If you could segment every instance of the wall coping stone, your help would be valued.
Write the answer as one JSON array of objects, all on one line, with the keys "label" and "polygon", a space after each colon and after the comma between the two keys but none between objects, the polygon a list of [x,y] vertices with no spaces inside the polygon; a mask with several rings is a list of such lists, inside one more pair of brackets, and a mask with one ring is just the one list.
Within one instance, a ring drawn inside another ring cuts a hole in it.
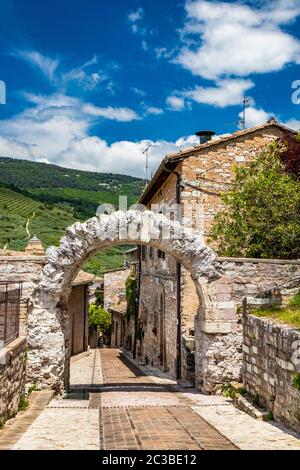
[{"label": "wall coping stone", "polygon": [[16,262],[20,262],[18,261],[27,262],[34,262],[40,264],[45,264],[46,262],[46,257],[44,256],[29,256],[23,255],[25,256],[0,256],[0,262],[11,262],[9,261]]},{"label": "wall coping stone", "polygon": [[20,336],[10,343],[0,350],[0,369],[3,365],[5,368],[6,364],[6,359],[10,358],[16,355],[26,346],[27,340],[25,336]]}]

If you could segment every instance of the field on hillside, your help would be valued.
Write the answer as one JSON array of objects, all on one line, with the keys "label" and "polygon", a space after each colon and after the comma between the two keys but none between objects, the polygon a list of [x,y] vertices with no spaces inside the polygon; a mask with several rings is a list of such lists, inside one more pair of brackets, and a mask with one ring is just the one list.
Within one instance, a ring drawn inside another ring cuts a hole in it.
[{"label": "field on hillside", "polygon": [[40,203],[30,198],[11,190],[11,189],[4,187],[0,187],[0,209],[1,213],[6,210],[10,213],[23,216],[24,217],[29,217],[33,215],[35,211],[36,211],[41,207]]},{"label": "field on hillside", "polygon": [[[95,215],[96,208],[102,204],[112,204],[118,209],[119,195],[127,195],[129,206],[136,202],[144,184],[142,180],[121,175],[115,175],[84,172],[62,168],[51,165],[6,158],[0,158],[0,248],[7,247],[14,250],[23,250],[28,243],[29,235],[36,234],[46,247],[59,244],[59,240],[64,234],[66,228],[79,220],[83,221]],[[124,251],[129,248],[120,246],[110,248],[98,254],[86,264],[85,269],[100,276],[105,270],[121,267],[124,262]]]}]

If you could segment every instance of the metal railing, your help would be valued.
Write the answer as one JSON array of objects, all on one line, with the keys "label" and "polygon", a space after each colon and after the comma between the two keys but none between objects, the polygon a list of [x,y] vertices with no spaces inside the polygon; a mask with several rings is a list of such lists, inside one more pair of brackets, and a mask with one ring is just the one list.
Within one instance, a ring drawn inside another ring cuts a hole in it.
[{"label": "metal railing", "polygon": [[20,304],[22,293],[22,282],[14,282],[0,281],[0,342],[2,342],[6,345],[16,339],[19,335],[19,326],[20,308]]}]

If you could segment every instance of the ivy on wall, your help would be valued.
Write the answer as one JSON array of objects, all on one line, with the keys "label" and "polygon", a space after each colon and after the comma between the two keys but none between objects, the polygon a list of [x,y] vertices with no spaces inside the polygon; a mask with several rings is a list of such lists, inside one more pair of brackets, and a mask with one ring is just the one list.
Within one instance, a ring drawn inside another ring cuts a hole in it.
[{"label": "ivy on wall", "polygon": [[132,275],[130,275],[127,279],[125,284],[126,294],[127,307],[126,312],[126,316],[127,320],[130,320],[131,318],[135,318],[136,314],[136,309],[137,287],[137,280],[136,276]]}]

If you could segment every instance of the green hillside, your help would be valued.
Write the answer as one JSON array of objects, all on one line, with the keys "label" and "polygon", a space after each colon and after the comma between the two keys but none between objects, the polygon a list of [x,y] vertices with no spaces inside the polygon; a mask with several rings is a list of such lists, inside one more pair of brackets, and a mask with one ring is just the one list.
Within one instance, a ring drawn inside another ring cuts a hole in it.
[{"label": "green hillside", "polygon": [[73,208],[75,217],[79,219],[85,219],[94,215],[97,208],[100,204],[106,203],[110,203],[118,208],[119,195],[127,195],[129,206],[136,202],[143,188],[143,180],[125,175],[118,175],[103,173],[97,173],[68,169],[57,166],[23,160],[0,157],[0,181],[8,185],[13,186],[25,192],[25,194],[37,199],[40,202],[55,204],[65,203],[70,204]]},{"label": "green hillside", "polygon": [[[129,176],[87,172],[66,169],[52,165],[0,157],[0,248],[6,247],[16,250],[23,250],[28,242],[29,235],[37,234],[45,246],[58,245],[60,237],[64,235],[66,227],[78,220],[82,221],[95,215],[96,208],[102,203],[109,203],[118,208],[119,195],[127,196],[129,205],[136,202],[143,186],[143,181]],[[127,247],[113,247],[97,254],[93,259],[89,261],[85,269],[96,274],[100,274],[104,271],[122,266],[124,261],[123,253]]]}]

